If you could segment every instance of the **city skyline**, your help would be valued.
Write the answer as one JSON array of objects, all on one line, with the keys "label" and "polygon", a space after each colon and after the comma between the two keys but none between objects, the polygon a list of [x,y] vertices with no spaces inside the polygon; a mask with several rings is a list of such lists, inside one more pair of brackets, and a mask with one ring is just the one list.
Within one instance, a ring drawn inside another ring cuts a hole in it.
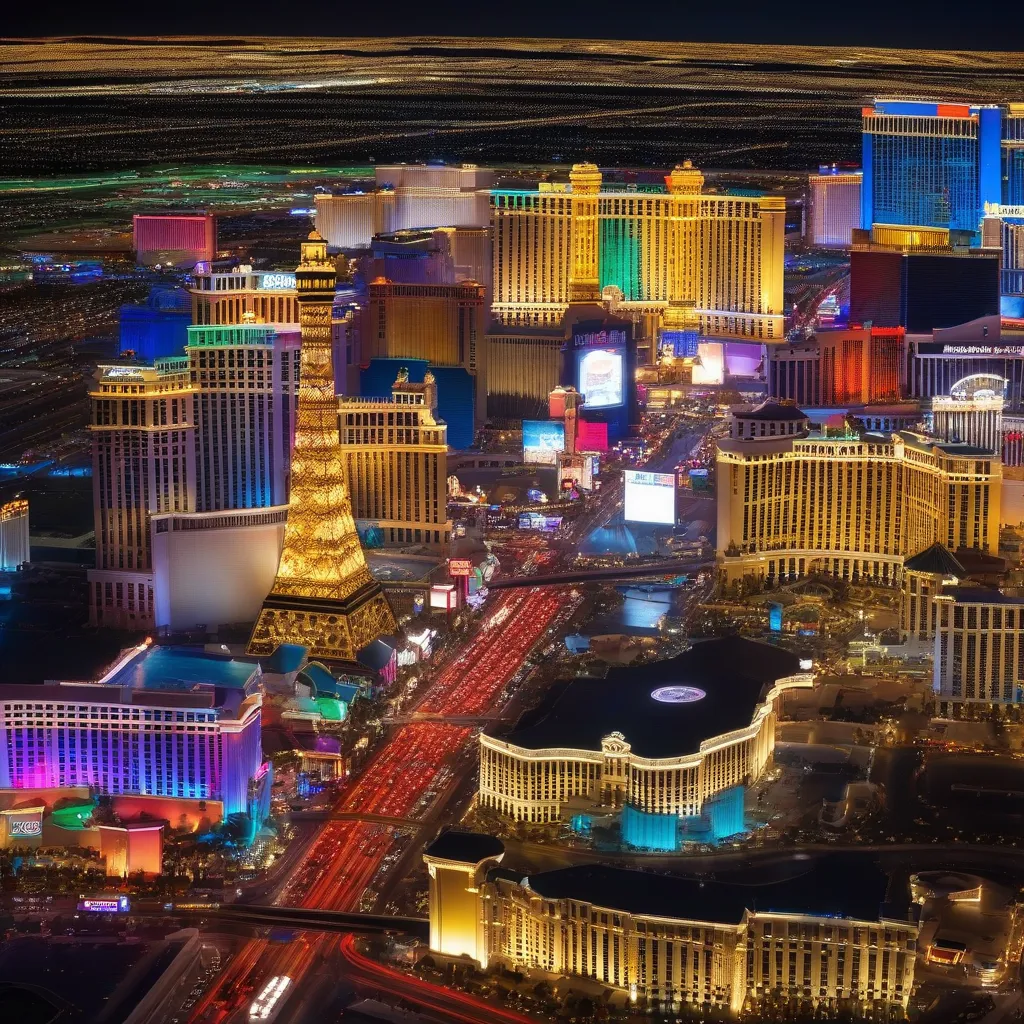
[{"label": "city skyline", "polygon": [[[382,11],[344,11],[347,36],[234,36],[239,10],[109,9],[112,35],[0,41],[0,988],[43,1021],[72,1007],[82,1019],[152,1024],[423,1024],[855,1020],[1012,1023],[1024,1012],[1024,55],[919,48],[948,28],[915,12],[737,7],[683,12],[596,5],[514,13],[521,37],[482,38],[507,10],[394,8],[385,35],[352,36]],[[734,44],[593,38],[646,32],[654,14],[663,40],[686,18],[691,41],[731,17]],[[128,39],[133,24],[167,24],[207,35]],[[252,4],[244,26],[265,31],[286,13]]]}]

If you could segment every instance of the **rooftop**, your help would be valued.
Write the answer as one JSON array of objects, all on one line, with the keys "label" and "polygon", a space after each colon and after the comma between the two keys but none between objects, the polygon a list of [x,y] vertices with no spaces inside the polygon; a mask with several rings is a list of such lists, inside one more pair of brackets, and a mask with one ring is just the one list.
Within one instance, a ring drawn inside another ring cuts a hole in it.
[{"label": "rooftop", "polygon": [[676,757],[698,752],[703,740],[748,726],[766,691],[776,680],[799,672],[799,659],[793,654],[770,645],[732,635],[699,642],[681,656],[662,662],[611,669],[605,679],[579,678],[556,685],[543,705],[525,714],[507,739],[512,744],[529,749],[561,747],[600,751],[602,738],[616,731],[622,734],[636,755],[654,758]]},{"label": "rooftop", "polygon": [[967,575],[966,571],[957,559],[941,544],[937,542],[926,549],[905,560],[904,569],[910,571],[946,575],[963,579]]},{"label": "rooftop", "polygon": [[446,829],[424,850],[425,855],[435,858],[472,864],[476,864],[485,859],[499,857],[504,853],[505,847],[500,839],[486,834]]},{"label": "rooftop", "polygon": [[[781,880],[757,884],[678,877],[595,864],[582,865],[528,875],[526,881],[530,888],[544,899],[571,899],[626,913],[735,925],[741,922],[745,911],[788,913],[878,921],[886,901],[889,880],[872,862],[861,856],[844,857],[838,856],[811,861],[798,875]],[[889,913],[905,912],[904,908],[889,907]]]},{"label": "rooftop", "polygon": [[258,667],[256,660],[241,660],[226,656],[211,655],[200,648],[151,646],[123,665],[103,682],[140,689],[167,691],[172,690],[186,691],[198,684],[205,684],[227,690],[243,690]]},{"label": "rooftop", "polygon": [[948,588],[943,592],[945,596],[952,597],[956,602],[964,604],[983,604],[1019,606],[1024,605],[1024,597],[1009,595],[988,587],[978,586],[974,587],[958,587]]},{"label": "rooftop", "polygon": [[741,408],[733,411],[738,418],[757,420],[788,421],[802,420],[807,419],[807,415],[794,404],[773,399],[768,399],[751,408]]}]

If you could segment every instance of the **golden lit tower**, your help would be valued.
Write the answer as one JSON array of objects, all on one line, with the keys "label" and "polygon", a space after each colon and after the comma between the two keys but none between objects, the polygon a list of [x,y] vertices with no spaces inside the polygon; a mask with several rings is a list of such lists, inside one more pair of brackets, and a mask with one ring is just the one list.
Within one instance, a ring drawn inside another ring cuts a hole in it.
[{"label": "golden lit tower", "polygon": [[360,649],[396,627],[389,604],[367,568],[355,526],[340,446],[332,360],[331,315],[336,279],[334,264],[327,257],[327,242],[314,230],[302,247],[302,257],[296,275],[301,335],[301,360],[288,515],[283,549],[276,579],[254,628],[248,653],[269,656],[282,642],[307,646],[311,657],[352,662]]},{"label": "golden lit tower", "polygon": [[576,302],[600,300],[599,270],[598,207],[602,176],[596,165],[589,163],[574,164],[570,173],[572,221],[572,261],[569,285],[570,301]]}]

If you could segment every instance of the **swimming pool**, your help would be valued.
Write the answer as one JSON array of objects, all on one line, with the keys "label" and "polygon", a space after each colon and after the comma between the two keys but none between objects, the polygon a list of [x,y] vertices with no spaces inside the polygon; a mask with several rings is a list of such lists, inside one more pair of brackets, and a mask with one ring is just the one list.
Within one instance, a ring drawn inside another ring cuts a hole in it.
[{"label": "swimming pool", "polygon": [[155,646],[145,651],[126,665],[109,681],[113,684],[158,689],[188,689],[198,683],[205,683],[228,689],[242,689],[257,666],[256,661],[246,661],[212,656],[197,648]]}]

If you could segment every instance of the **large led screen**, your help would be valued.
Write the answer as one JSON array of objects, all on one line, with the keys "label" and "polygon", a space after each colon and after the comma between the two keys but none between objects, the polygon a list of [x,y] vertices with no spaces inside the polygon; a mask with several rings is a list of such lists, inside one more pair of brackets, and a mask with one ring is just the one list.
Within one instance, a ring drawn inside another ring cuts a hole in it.
[{"label": "large led screen", "polygon": [[558,453],[565,450],[565,434],[564,423],[560,421],[523,420],[523,441],[524,463],[556,465]]},{"label": "large led screen", "polygon": [[671,473],[658,473],[626,469],[624,473],[624,517],[627,522],[644,523],[674,526],[676,521],[676,476]]},{"label": "large led screen", "polygon": [[625,358],[623,351],[598,349],[593,349],[580,354],[578,365],[578,390],[584,395],[585,407],[589,409],[611,408],[622,405],[624,400],[624,379]]}]

